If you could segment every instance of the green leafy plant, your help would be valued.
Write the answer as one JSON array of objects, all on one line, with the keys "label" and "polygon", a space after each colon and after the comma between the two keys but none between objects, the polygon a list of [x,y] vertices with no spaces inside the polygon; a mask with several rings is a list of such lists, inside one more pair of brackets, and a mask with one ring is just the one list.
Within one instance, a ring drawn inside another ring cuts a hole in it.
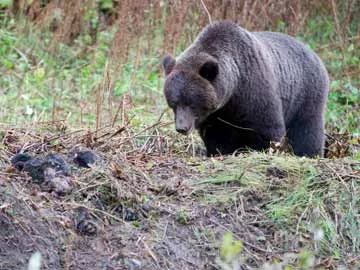
[{"label": "green leafy plant", "polygon": [[181,210],[176,213],[176,221],[183,225],[187,225],[189,222],[191,218],[190,214],[188,212],[184,210]]},{"label": "green leafy plant", "polygon": [[12,6],[13,5],[13,1],[11,0],[0,0],[0,8],[7,8]]},{"label": "green leafy plant", "polygon": [[228,232],[223,235],[223,237],[222,242],[220,248],[220,255],[223,260],[227,263],[231,263],[233,261],[238,257],[242,250],[242,242],[238,240],[234,240],[233,238],[233,234],[229,232]]}]

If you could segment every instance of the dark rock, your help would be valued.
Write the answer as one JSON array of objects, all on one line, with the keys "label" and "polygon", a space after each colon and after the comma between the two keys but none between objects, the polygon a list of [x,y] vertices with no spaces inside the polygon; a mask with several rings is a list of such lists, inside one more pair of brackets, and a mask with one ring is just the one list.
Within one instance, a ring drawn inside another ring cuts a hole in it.
[{"label": "dark rock", "polygon": [[23,166],[23,170],[27,172],[32,177],[33,181],[40,184],[44,182],[45,178],[44,175],[44,171],[48,168],[53,168],[57,174],[58,175],[68,176],[69,174],[69,169],[65,161],[60,154],[48,154],[47,156],[43,157],[38,157],[32,158],[24,163]]},{"label": "dark rock", "polygon": [[95,207],[95,208],[103,211],[107,210],[106,209],[104,202],[101,199],[97,198],[91,198],[90,201]]},{"label": "dark rock", "polygon": [[287,171],[286,171],[283,169],[276,167],[268,167],[266,171],[266,176],[270,177],[271,176],[276,177],[280,179],[286,178],[288,175]]},{"label": "dark rock", "polygon": [[80,167],[91,168],[99,159],[99,155],[97,154],[93,151],[86,148],[80,147],[76,147],[70,151],[69,154],[70,159],[77,165]]},{"label": "dark rock", "polygon": [[122,218],[126,221],[134,221],[139,220],[139,218],[137,214],[132,210],[128,208],[126,208],[121,205],[119,205],[115,210],[116,212],[120,214]]},{"label": "dark rock", "polygon": [[97,225],[92,221],[88,212],[85,207],[80,207],[77,209],[78,213],[78,214],[75,221],[76,227],[76,229],[78,233],[90,236],[96,235],[97,233]]},{"label": "dark rock", "polygon": [[44,181],[44,171],[45,167],[44,164],[44,160],[41,158],[35,157],[37,158],[33,158],[24,163],[23,169],[27,172],[36,183],[40,183]]},{"label": "dark rock", "polygon": [[77,228],[78,233],[90,236],[96,235],[97,233],[97,227],[95,223],[90,220],[81,220],[78,224],[77,222],[76,230]]},{"label": "dark rock", "polygon": [[62,156],[58,154],[50,154],[46,156],[45,157],[45,162],[47,165],[47,167],[51,167],[55,169],[57,171],[55,172],[60,172],[64,174],[65,175],[69,175],[70,170]]},{"label": "dark rock", "polygon": [[25,165],[23,164],[31,159],[33,157],[26,153],[18,153],[20,154],[16,154],[11,160],[11,163],[13,166],[14,167],[20,171],[23,170],[24,166]]},{"label": "dark rock", "polygon": [[154,205],[153,204],[152,200],[148,200],[150,201],[145,202],[142,206],[141,208],[143,212],[149,212],[155,209]]},{"label": "dark rock", "polygon": [[49,167],[44,170],[44,180],[43,187],[47,188],[49,192],[54,192],[56,195],[61,196],[71,193],[72,189],[71,178],[67,176],[63,175],[63,173],[62,172],[58,172],[53,168]]},{"label": "dark rock", "polygon": [[134,221],[139,220],[139,218],[137,214],[131,210],[127,208],[126,207],[124,214],[123,214],[125,222],[126,221]]}]

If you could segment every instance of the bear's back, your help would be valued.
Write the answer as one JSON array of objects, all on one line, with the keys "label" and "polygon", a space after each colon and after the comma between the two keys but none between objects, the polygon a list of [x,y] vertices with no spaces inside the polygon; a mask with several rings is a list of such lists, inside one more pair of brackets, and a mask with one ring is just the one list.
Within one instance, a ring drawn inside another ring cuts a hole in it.
[{"label": "bear's back", "polygon": [[320,58],[303,43],[292,37],[284,34],[273,32],[251,32],[257,38],[268,55],[268,59],[271,59],[271,67],[278,80],[278,90],[282,99],[287,101],[282,103],[286,122],[291,121],[291,117],[293,113],[300,109],[303,103],[312,99],[324,99],[328,92],[323,90],[328,87],[328,77],[327,72]]}]

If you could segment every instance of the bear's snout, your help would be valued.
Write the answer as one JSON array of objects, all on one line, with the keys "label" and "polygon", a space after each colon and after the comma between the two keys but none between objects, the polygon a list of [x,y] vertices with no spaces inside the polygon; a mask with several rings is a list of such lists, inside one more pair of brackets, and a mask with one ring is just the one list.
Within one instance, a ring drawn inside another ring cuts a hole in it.
[{"label": "bear's snout", "polygon": [[184,127],[178,127],[176,128],[177,132],[178,132],[184,135],[187,135],[188,133],[188,129]]},{"label": "bear's snout", "polygon": [[175,118],[176,131],[184,135],[188,135],[192,130],[194,127],[194,125],[195,119],[191,110],[189,107],[179,107],[176,109]]}]

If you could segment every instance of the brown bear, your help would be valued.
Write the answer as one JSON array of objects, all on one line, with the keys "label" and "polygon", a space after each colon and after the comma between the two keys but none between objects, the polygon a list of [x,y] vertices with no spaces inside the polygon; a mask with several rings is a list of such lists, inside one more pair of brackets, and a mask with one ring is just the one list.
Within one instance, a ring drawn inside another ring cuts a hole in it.
[{"label": "brown bear", "polygon": [[248,148],[256,150],[263,150],[269,147],[270,141],[279,141],[286,135],[296,155],[314,157],[323,155],[324,141],[324,115],[329,87],[329,81],[327,72],[319,57],[302,43],[287,35],[271,32],[250,32],[229,21],[222,21],[207,26],[196,39],[176,60],[170,55],[164,57],[163,62],[166,78],[164,88],[164,93],[168,104],[173,110],[175,115],[176,131],[187,135],[194,128],[198,129],[201,137],[205,144],[208,156],[220,154],[228,154]]}]

